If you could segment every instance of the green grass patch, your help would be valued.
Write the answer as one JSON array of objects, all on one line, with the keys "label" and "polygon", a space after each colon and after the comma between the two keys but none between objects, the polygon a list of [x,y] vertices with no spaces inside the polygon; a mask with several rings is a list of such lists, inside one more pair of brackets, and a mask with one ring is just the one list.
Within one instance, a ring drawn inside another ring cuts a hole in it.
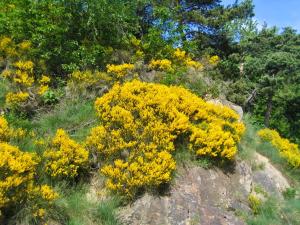
[{"label": "green grass patch", "polygon": [[61,191],[61,198],[57,201],[56,206],[59,210],[60,215],[57,215],[52,219],[63,218],[63,220],[58,222],[68,225],[99,225],[97,224],[106,225],[116,225],[120,224],[117,218],[116,213],[117,208],[121,205],[121,199],[117,196],[108,197],[106,200],[100,201],[94,201],[87,198],[88,185],[82,184],[83,185],[78,185],[74,188],[68,188],[60,187]]},{"label": "green grass patch", "polygon": [[96,126],[97,122],[96,114],[94,108],[94,101],[82,101],[78,100],[74,101],[69,101],[65,100],[56,105],[54,109],[49,112],[45,114],[39,115],[33,120],[33,125],[37,130],[40,136],[54,136],[57,129],[61,128],[67,131],[70,136],[74,139],[78,141],[84,140],[88,133],[91,127]]},{"label": "green grass patch", "polygon": [[6,81],[1,78],[0,79],[0,110],[3,106],[4,108],[5,100],[5,96],[8,91],[8,85]]}]

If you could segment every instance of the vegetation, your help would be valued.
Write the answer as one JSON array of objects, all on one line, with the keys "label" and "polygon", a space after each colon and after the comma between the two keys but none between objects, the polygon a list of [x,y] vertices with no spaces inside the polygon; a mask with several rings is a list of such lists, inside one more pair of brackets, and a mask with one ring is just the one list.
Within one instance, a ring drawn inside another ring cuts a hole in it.
[{"label": "vegetation", "polygon": [[[259,30],[253,20],[253,5],[251,0],[244,0],[225,7],[220,0],[196,1],[164,1],[46,0],[2,0],[0,4],[0,224],[120,224],[115,211],[119,206],[133,201],[144,192],[157,192],[171,184],[177,168],[189,163],[206,168],[222,165],[234,165],[235,159],[251,160],[255,152],[263,153],[288,178],[292,186],[283,192],[284,200],[267,195],[260,187],[256,187],[256,194],[249,193],[248,204],[252,211],[243,214],[248,224],[296,224],[300,219],[299,210],[300,172],[300,119],[299,115],[300,101],[300,73],[299,34],[291,28],[285,28],[282,32],[266,26]],[[225,98],[241,106],[247,114],[241,122],[237,113],[227,107],[207,102],[214,98]],[[95,178],[101,183],[95,192],[92,182]],[[252,165],[252,169],[263,169],[263,165]],[[259,199],[261,193],[265,199]]]}]

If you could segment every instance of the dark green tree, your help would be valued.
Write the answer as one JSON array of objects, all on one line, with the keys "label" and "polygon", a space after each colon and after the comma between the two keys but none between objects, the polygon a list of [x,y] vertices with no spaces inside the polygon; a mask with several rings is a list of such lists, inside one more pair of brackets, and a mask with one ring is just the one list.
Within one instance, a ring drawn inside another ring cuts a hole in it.
[{"label": "dark green tree", "polygon": [[[156,26],[158,23],[164,30],[166,37],[176,37],[180,39],[180,43],[185,46],[190,46],[192,42],[196,53],[200,50],[202,54],[204,50],[216,51],[220,55],[229,54],[231,52],[230,38],[228,35],[227,24],[235,20],[249,18],[253,16],[253,5],[251,0],[246,0],[239,3],[237,1],[233,4],[228,6],[224,6],[221,0],[186,0],[178,1],[172,0],[162,1],[154,0],[146,6],[143,16],[145,18],[141,27],[146,27],[150,24]],[[144,34],[148,31],[144,30]],[[170,24],[172,25],[170,30]]]}]

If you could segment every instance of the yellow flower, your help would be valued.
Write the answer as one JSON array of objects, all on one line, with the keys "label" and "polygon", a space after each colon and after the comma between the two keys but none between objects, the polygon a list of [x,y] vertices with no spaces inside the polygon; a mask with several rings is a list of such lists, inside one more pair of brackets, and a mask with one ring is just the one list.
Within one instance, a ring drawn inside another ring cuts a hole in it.
[{"label": "yellow flower", "polygon": [[54,191],[53,190],[50,186],[46,185],[42,185],[40,188],[40,193],[42,198],[48,201],[52,201],[58,198],[59,194]]},{"label": "yellow flower", "polygon": [[13,93],[11,92],[7,93],[6,98],[6,104],[10,106],[16,106],[27,101],[29,97],[29,94],[26,92],[22,92],[22,91],[17,93]]},{"label": "yellow flower", "polygon": [[5,78],[10,78],[12,74],[12,71],[8,69],[6,69],[2,71],[1,75]]},{"label": "yellow flower", "polygon": [[21,70],[24,70],[32,72],[33,70],[34,65],[32,61],[18,61],[14,63],[14,66],[17,68]]},{"label": "yellow flower", "polygon": [[125,76],[125,75],[129,73],[134,69],[134,65],[132,64],[125,63],[123,64],[118,65],[110,64],[109,64],[105,67],[107,67],[107,72],[116,75],[117,78],[121,78]]},{"label": "yellow flower", "polygon": [[69,137],[63,129],[58,129],[55,136],[52,141],[51,148],[44,152],[44,156],[46,160],[46,171],[53,177],[70,177],[72,178],[77,176],[80,169],[84,169],[87,165],[89,152],[82,147],[82,146],[71,139]]},{"label": "yellow flower", "polygon": [[286,159],[290,165],[296,168],[300,168],[300,151],[298,145],[290,142],[288,139],[282,138],[276,130],[272,130],[267,128],[259,131],[258,130],[258,135],[260,136],[262,140],[269,142],[278,150],[281,156],[282,157]]},{"label": "yellow flower", "polygon": [[174,58],[178,59],[176,60],[184,61],[186,57],[186,52],[178,48],[177,48],[173,54]]},{"label": "yellow flower", "polygon": [[6,49],[12,42],[12,39],[8,37],[4,37],[0,39],[0,50],[2,50],[2,51]]},{"label": "yellow flower", "polygon": [[49,86],[47,85],[41,85],[39,88],[38,93],[39,95],[43,95],[45,92],[49,90]]},{"label": "yellow flower", "polygon": [[49,76],[43,75],[42,74],[41,80],[40,78],[39,83],[44,85],[50,83],[51,80]]},{"label": "yellow flower", "polygon": [[4,142],[8,140],[10,135],[10,129],[8,125],[8,123],[4,117],[2,116],[0,116],[0,142]]},{"label": "yellow flower", "polygon": [[209,58],[209,63],[214,66],[216,66],[218,64],[220,60],[219,56],[216,55]]},{"label": "yellow flower", "polygon": [[30,49],[31,45],[31,42],[29,41],[24,41],[20,43],[19,46],[21,50],[26,50]]},{"label": "yellow flower", "polygon": [[2,174],[0,178],[0,209],[10,204],[16,204],[20,201],[27,197],[27,194],[30,190],[32,186],[34,177],[36,173],[36,166],[39,160],[35,154],[20,151],[18,147],[12,146],[7,143],[0,143],[0,174]]},{"label": "yellow flower", "polygon": [[161,60],[151,60],[150,65],[149,63],[149,68],[152,69],[158,69],[164,71],[173,71],[172,64],[173,63],[169,60],[167,59],[163,59]]},{"label": "yellow flower", "polygon": [[185,63],[188,67],[192,67],[196,69],[199,69],[200,70],[204,68],[203,64],[200,63],[200,62],[192,60],[191,58],[187,58],[185,62]]},{"label": "yellow flower", "polygon": [[202,155],[232,160],[237,152],[237,145],[244,130],[244,125],[238,121],[238,116],[232,109],[207,103],[191,92],[181,87],[169,87],[161,84],[147,83],[135,80],[122,85],[117,84],[106,94],[96,100],[95,105],[97,114],[101,121],[101,125],[93,128],[86,141],[86,147],[105,164],[100,170],[107,178],[106,184],[108,188],[131,197],[141,188],[151,188],[170,181],[177,164],[171,154],[175,149],[174,142],[179,137],[190,140],[189,148],[197,155]]}]

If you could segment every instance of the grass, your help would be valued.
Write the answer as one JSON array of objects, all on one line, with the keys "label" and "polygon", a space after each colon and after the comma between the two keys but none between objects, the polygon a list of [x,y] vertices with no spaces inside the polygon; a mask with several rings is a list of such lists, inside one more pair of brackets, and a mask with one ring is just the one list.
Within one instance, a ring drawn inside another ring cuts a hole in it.
[{"label": "grass", "polygon": [[4,106],[5,102],[5,95],[7,92],[8,88],[8,84],[1,78],[0,79],[0,109]]},{"label": "grass", "polygon": [[294,225],[299,224],[300,218],[300,200],[298,199],[291,199],[279,201],[279,200],[273,197],[270,197],[260,206],[257,215],[249,215],[247,219],[247,224],[252,225]]},{"label": "grass", "polygon": [[88,185],[84,184],[80,184],[73,188],[64,188],[64,186],[60,186],[61,197],[56,203],[56,209],[60,209],[56,211],[57,212],[52,214],[53,219],[58,220],[61,224],[72,225],[94,225],[98,224],[105,225],[116,225],[120,224],[116,216],[116,209],[121,205],[121,199],[117,196],[109,197],[105,200],[101,201],[92,201],[87,198]]},{"label": "grass", "polygon": [[[252,225],[292,225],[299,224],[300,218],[300,200],[296,193],[300,193],[300,170],[292,169],[284,159],[280,157],[278,150],[276,149],[269,143],[261,142],[259,138],[256,134],[260,128],[253,123],[247,114],[244,119],[247,129],[240,143],[238,156],[242,159],[251,162],[253,169],[263,169],[263,165],[257,165],[253,164],[253,156],[255,152],[259,153],[270,159],[271,163],[285,175],[289,180],[292,187],[284,192],[285,199],[279,199],[272,196],[267,197],[264,193],[264,195],[267,199],[259,208],[256,215],[252,214],[246,215],[247,224]],[[255,191],[262,194],[265,192],[259,188],[261,187],[255,187]]]},{"label": "grass", "polygon": [[71,137],[78,141],[82,141],[88,133],[91,127],[96,126],[97,120],[94,108],[94,101],[80,101],[79,99],[75,101],[63,101],[58,104],[52,111],[46,114],[37,115],[37,116],[33,121],[33,126],[37,128],[40,135],[53,136],[57,129],[61,128],[66,130]]}]

